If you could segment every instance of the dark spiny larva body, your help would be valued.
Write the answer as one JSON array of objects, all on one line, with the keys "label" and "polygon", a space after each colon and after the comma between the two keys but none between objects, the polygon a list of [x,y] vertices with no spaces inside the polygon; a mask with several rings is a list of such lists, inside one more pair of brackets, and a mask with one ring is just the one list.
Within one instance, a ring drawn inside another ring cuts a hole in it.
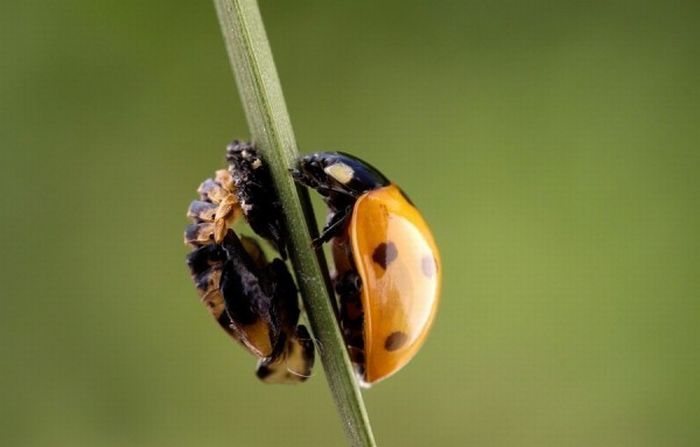
[{"label": "dark spiny larva body", "polygon": [[227,152],[228,170],[218,170],[214,179],[207,179],[198,187],[199,199],[191,203],[187,215],[194,222],[185,230],[185,242],[194,249],[187,257],[187,263],[200,298],[220,326],[235,340],[259,359],[256,375],[267,383],[298,383],[309,377],[314,360],[314,346],[306,328],[297,324],[300,314],[296,287],[285,263],[278,258],[269,263],[255,238],[239,237],[230,227],[243,215],[255,231],[283,253],[286,241],[280,220],[279,203],[272,187],[268,170],[251,144],[236,141],[229,146]]},{"label": "dark spiny larva body", "polygon": [[268,169],[251,143],[236,140],[228,146],[226,156],[235,189],[235,194],[248,223],[255,232],[270,242],[284,259],[286,256],[285,242],[287,238],[285,228],[280,220],[281,214],[281,205],[272,185],[272,180]]}]

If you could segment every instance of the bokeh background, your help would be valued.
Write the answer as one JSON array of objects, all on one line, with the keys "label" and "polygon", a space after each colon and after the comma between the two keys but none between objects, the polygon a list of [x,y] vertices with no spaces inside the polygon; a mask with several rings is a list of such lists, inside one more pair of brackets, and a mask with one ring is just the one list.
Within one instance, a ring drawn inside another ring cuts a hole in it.
[{"label": "bokeh background", "polygon": [[[692,446],[700,444],[700,211],[700,10],[696,1],[352,1],[262,2],[261,6],[301,150],[344,149],[372,161],[406,189],[431,223],[443,254],[445,285],[441,311],[433,333],[419,356],[395,377],[364,393],[380,446]],[[320,367],[311,381],[300,387],[263,386],[253,376],[254,360],[227,339],[199,303],[183,263],[184,212],[200,181],[222,165],[225,143],[248,134],[213,7],[209,2],[153,1],[24,0],[0,5],[0,389],[0,444],[8,446],[272,446],[344,445],[343,433]]]}]

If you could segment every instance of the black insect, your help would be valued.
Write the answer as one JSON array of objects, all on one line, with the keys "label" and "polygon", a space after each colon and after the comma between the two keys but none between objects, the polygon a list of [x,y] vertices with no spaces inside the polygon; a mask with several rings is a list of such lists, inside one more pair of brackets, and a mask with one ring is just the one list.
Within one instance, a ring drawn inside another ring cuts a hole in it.
[{"label": "black insect", "polygon": [[307,329],[298,323],[300,313],[296,287],[284,262],[280,258],[268,262],[260,246],[254,238],[240,237],[230,228],[242,214],[256,233],[266,239],[283,255],[286,238],[283,225],[279,221],[279,202],[270,181],[269,171],[252,144],[236,141],[227,147],[228,170],[217,171],[215,178],[205,180],[199,188],[200,199],[191,203],[187,215],[194,221],[185,231],[185,242],[195,248],[187,257],[187,263],[201,299],[222,328],[247,350],[259,359],[256,374],[262,380],[269,383],[298,383],[309,377],[314,360],[314,346]]},{"label": "black insect", "polygon": [[227,148],[226,158],[232,178],[234,189],[234,193],[250,227],[259,235],[269,241],[282,256],[286,259],[286,251],[285,242],[287,238],[285,228],[280,221],[281,211],[281,205],[273,186],[268,167],[262,161],[252,143],[235,140]]}]

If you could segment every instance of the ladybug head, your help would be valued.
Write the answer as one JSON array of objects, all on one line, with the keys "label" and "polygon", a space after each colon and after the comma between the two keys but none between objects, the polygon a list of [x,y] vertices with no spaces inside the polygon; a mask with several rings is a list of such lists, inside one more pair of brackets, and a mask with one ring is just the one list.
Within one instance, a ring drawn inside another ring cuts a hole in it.
[{"label": "ladybug head", "polygon": [[296,181],[316,190],[324,196],[329,196],[334,192],[357,197],[370,190],[385,186],[390,183],[386,177],[369,164],[353,156],[340,152],[319,152],[302,157],[297,164],[297,168],[292,170],[292,174]]}]

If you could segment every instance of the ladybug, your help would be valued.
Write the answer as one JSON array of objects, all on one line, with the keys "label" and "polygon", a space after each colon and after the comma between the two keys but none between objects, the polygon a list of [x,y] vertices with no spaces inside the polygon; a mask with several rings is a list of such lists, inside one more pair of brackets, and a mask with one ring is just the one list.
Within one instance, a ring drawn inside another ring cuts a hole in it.
[{"label": "ladybug", "polygon": [[297,182],[318,191],[329,208],[327,222],[319,238],[314,241],[315,246],[330,241],[335,268],[333,279],[340,306],[340,324],[351,359],[355,366],[360,383],[367,387],[395,373],[413,358],[424,342],[436,315],[441,287],[441,262],[438,249],[428,225],[407,195],[397,186],[371,165],[353,156],[340,152],[319,152],[301,158],[291,173]]},{"label": "ladybug", "polygon": [[300,313],[296,287],[284,261],[278,258],[269,263],[256,239],[244,236],[240,237],[230,228],[240,217],[244,217],[256,233],[266,239],[285,256],[284,247],[285,234],[279,219],[279,204],[270,183],[269,173],[252,144],[236,141],[228,147],[227,156],[230,169],[217,171],[214,179],[207,179],[199,187],[200,198],[191,203],[187,214],[193,222],[185,231],[185,242],[195,249],[185,258],[200,299],[224,331],[258,359],[256,374],[262,381],[269,383],[297,383],[306,380],[310,375],[314,360],[314,345],[307,329],[298,323]]}]

